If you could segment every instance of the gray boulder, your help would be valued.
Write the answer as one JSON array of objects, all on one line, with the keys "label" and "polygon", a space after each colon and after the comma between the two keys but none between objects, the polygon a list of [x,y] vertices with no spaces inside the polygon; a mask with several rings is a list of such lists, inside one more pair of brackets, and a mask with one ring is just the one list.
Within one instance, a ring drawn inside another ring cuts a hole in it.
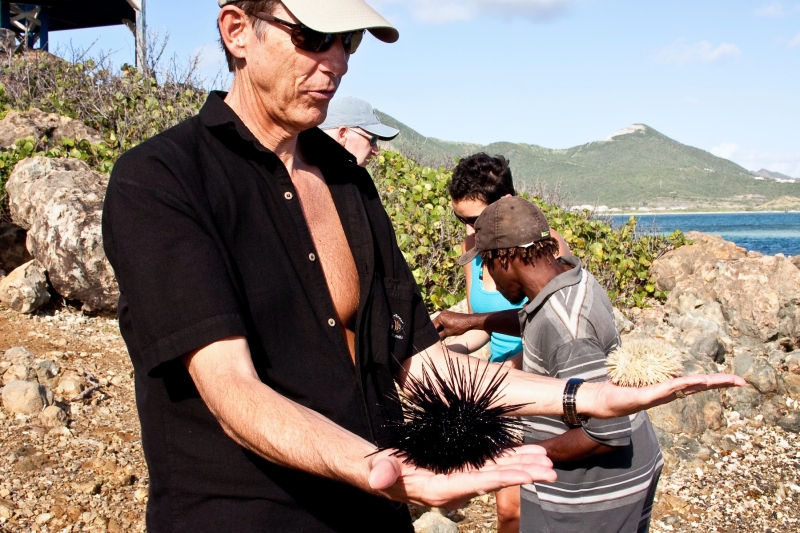
[{"label": "gray boulder", "polygon": [[38,142],[45,141],[45,145],[57,144],[61,139],[87,140],[95,144],[102,142],[102,138],[99,132],[88,127],[79,121],[69,118],[50,113],[46,113],[38,109],[34,108],[26,112],[10,111],[0,123],[0,148],[7,149],[18,140],[28,137],[33,137]]},{"label": "gray boulder", "polygon": [[778,375],[774,368],[769,365],[764,359],[756,358],[749,354],[745,353],[741,353],[734,358],[733,365],[733,372],[737,375],[742,377],[749,383],[755,387],[760,393],[765,394],[778,391]]},{"label": "gray boulder", "polygon": [[796,350],[786,355],[783,358],[783,363],[786,367],[789,372],[800,375],[800,350]]},{"label": "gray boulder", "polygon": [[8,411],[13,414],[33,415],[41,412],[48,405],[52,403],[52,393],[38,383],[26,381],[15,381],[8,384],[3,388],[2,393],[3,406]]},{"label": "gray boulder", "polygon": [[36,362],[34,369],[36,377],[40,384],[45,385],[51,388],[55,388],[60,380],[59,375],[60,369],[55,361],[47,360],[40,360]]},{"label": "gray boulder", "polygon": [[15,311],[25,314],[32,313],[50,301],[50,295],[48,291],[47,274],[43,266],[37,261],[33,260],[17,268],[0,282],[0,301]]},{"label": "gray boulder", "polygon": [[118,285],[102,246],[101,221],[103,202],[108,176],[93,171],[83,161],[35,157],[20,162],[11,175],[6,186],[11,214],[16,224],[28,230],[27,244],[29,252],[47,269],[52,287],[65,298],[82,302],[85,312],[109,312],[116,309],[119,293]]},{"label": "gray boulder", "polygon": [[783,417],[778,421],[778,425],[784,429],[796,433],[800,433],[800,413],[794,412]]},{"label": "gray boulder", "polygon": [[26,244],[27,232],[22,228],[8,222],[0,222],[0,268],[6,272],[10,272],[33,259],[27,249]]},{"label": "gray boulder", "polygon": [[739,388],[733,388],[725,390],[725,402],[727,406],[736,411],[745,418],[754,418],[760,413],[760,409],[765,400],[763,396],[751,385]]},{"label": "gray boulder", "polygon": [[415,533],[458,533],[458,526],[452,521],[438,513],[434,512],[427,512],[413,523]]},{"label": "gray boulder", "polygon": [[706,358],[722,364],[725,360],[726,349],[724,345],[717,336],[701,329],[689,329],[680,336],[680,342],[689,352],[694,358]]}]

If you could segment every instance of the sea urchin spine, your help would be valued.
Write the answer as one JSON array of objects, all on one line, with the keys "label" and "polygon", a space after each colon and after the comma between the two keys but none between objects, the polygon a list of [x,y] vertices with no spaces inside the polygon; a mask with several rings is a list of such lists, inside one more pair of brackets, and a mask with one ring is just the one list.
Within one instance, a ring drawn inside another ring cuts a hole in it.
[{"label": "sea urchin spine", "polygon": [[390,434],[389,443],[380,449],[396,449],[395,455],[402,458],[404,462],[442,474],[479,468],[502,455],[508,449],[521,444],[524,427],[519,420],[508,415],[523,405],[501,405],[503,385],[508,370],[498,365],[492,376],[487,364],[481,372],[476,363],[456,360],[447,354],[445,358],[445,372],[440,371],[430,359],[425,361],[421,377],[409,376],[403,406],[403,421],[389,425]]}]

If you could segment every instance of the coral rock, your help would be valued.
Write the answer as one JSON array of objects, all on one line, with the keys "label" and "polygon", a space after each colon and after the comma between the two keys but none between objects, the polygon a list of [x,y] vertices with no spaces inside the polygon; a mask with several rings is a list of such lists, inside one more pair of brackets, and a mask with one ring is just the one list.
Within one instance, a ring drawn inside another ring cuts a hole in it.
[{"label": "coral rock", "polygon": [[101,222],[103,203],[108,177],[92,170],[83,161],[35,157],[22,161],[17,165],[6,186],[11,214],[18,225],[28,230],[27,245],[30,252],[48,271],[51,284],[58,293],[68,299],[81,301],[85,312],[113,311],[117,305],[119,290],[112,268],[106,257],[102,244]]},{"label": "coral rock", "polygon": [[41,264],[34,260],[27,263],[16,269],[0,282],[0,301],[15,311],[25,314],[31,313],[48,303],[50,299],[48,288],[46,271]]}]

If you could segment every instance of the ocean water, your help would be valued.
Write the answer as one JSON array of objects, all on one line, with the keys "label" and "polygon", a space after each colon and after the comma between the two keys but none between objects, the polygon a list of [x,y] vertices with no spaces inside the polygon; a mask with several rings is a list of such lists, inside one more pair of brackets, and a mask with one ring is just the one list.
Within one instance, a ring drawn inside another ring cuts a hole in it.
[{"label": "ocean water", "polygon": [[[781,253],[787,256],[800,255],[800,212],[768,213],[674,214],[637,215],[640,230],[654,229],[661,233],[668,234],[677,229],[684,231],[698,231],[709,234],[721,236],[725,239],[747,249],[770,255]],[[615,225],[621,224],[628,220],[629,215],[611,217]]]}]

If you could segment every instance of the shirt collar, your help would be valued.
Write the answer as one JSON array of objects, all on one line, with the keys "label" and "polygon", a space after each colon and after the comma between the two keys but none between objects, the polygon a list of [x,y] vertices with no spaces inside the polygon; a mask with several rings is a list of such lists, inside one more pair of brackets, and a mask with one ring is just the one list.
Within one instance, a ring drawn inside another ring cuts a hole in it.
[{"label": "shirt collar", "polygon": [[536,312],[546,301],[551,295],[566,287],[578,284],[581,280],[583,275],[581,262],[579,258],[573,255],[558,258],[559,262],[572,266],[573,268],[557,276],[550,281],[535,298],[521,309],[519,313],[521,322],[524,324],[528,317]]},{"label": "shirt collar", "polygon": [[[235,133],[244,141],[253,143],[260,150],[272,153],[269,149],[264,148],[236,113],[224,100],[228,93],[221,91],[213,91],[209,95],[199,114],[204,125],[210,129],[224,129]],[[317,127],[314,127],[300,133],[297,140],[307,162],[318,166],[327,165],[330,160],[339,161],[343,158],[356,164],[356,158],[332,138]]]}]

